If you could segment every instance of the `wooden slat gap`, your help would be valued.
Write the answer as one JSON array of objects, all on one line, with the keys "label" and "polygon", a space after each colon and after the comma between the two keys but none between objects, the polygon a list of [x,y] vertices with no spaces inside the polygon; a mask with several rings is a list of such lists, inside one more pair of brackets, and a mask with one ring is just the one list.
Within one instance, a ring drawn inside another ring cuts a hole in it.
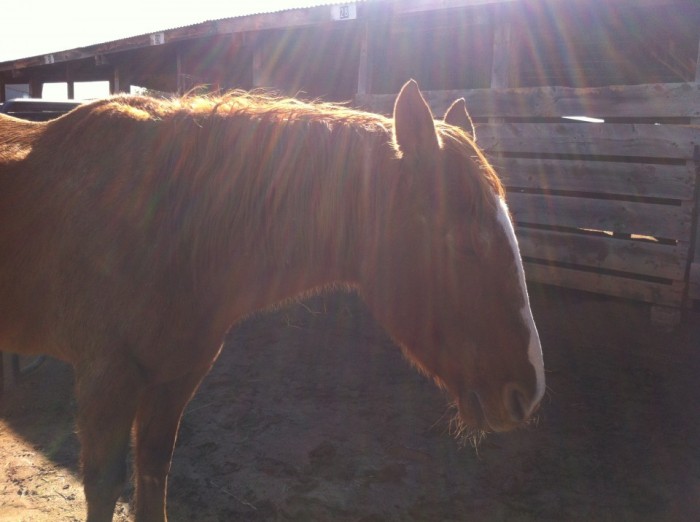
[{"label": "wooden slat gap", "polygon": [[556,196],[592,199],[611,201],[621,201],[639,203],[646,203],[679,207],[682,205],[685,200],[633,195],[620,195],[605,193],[579,191],[557,190],[542,188],[521,187],[506,185],[506,190],[512,193],[536,195]]},{"label": "wooden slat gap", "polygon": [[[504,123],[533,123],[556,124],[564,123],[582,125],[602,125],[613,124],[636,125],[679,125],[683,126],[690,125],[693,119],[689,117],[667,117],[663,116],[653,117],[638,117],[628,116],[622,117],[610,116],[600,113],[593,114],[587,113],[579,115],[588,117],[603,119],[605,122],[596,123],[574,120],[568,118],[565,116],[578,116],[573,114],[565,114],[553,116],[508,116],[498,117],[499,122]],[[489,123],[495,116],[488,116],[476,115],[471,118],[476,123]]]},{"label": "wooden slat gap", "polygon": [[[513,152],[494,150],[498,148],[498,144],[490,147],[484,147],[483,151],[491,161],[492,158],[518,159],[566,160],[584,162],[602,162],[625,163],[633,163],[663,165],[685,165],[687,160],[680,158],[665,158],[651,157],[629,156],[594,155],[555,153],[523,152]],[[478,138],[478,127],[476,133]]]},{"label": "wooden slat gap", "polygon": [[623,271],[599,268],[579,265],[572,263],[560,262],[528,257],[523,257],[523,261],[527,263],[567,269],[610,276],[617,277],[650,283],[665,285],[672,285],[675,281],[672,279],[664,278],[638,274]]},{"label": "wooden slat gap", "polygon": [[608,230],[601,230],[590,228],[575,228],[562,226],[535,224],[516,222],[516,231],[521,229],[547,231],[565,233],[573,235],[604,237],[618,241],[627,241],[651,243],[672,246],[677,246],[680,241],[673,239],[659,238],[651,236],[647,236],[636,234],[619,234],[614,231]]},{"label": "wooden slat gap", "polygon": [[582,235],[593,235],[610,237],[620,241],[651,242],[663,245],[678,246],[678,240],[676,239],[632,233],[628,233],[611,230],[601,230],[590,228],[581,228],[553,225],[541,224],[524,221],[516,221],[515,222],[516,231],[520,228],[527,229],[558,232]]}]

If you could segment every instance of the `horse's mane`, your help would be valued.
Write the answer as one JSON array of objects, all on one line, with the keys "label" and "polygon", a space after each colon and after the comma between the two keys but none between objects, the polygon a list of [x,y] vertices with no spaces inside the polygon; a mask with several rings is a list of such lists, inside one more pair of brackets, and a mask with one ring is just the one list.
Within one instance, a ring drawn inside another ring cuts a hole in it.
[{"label": "horse's mane", "polygon": [[262,91],[250,91],[235,90],[219,95],[204,95],[186,94],[182,97],[158,98],[145,96],[119,95],[97,101],[79,108],[74,111],[106,112],[127,114],[136,119],[166,120],[173,117],[186,115],[196,118],[230,115],[245,115],[251,118],[264,118],[270,122],[292,121],[300,118],[310,122],[317,122],[357,126],[369,130],[388,130],[391,126],[391,120],[383,116],[350,108],[342,104],[317,101],[304,101],[294,98],[281,97]]},{"label": "horse's mane", "polygon": [[[65,145],[64,150],[76,148],[74,161],[103,161],[106,168],[122,168],[111,183],[124,184],[118,177],[127,176],[132,192],[121,189],[145,217],[161,204],[164,214],[157,218],[186,242],[194,257],[220,251],[221,244],[234,238],[240,253],[264,241],[271,260],[325,255],[345,251],[343,244],[328,246],[327,241],[352,241],[365,232],[353,228],[388,165],[398,157],[392,138],[393,119],[331,103],[307,102],[256,92],[235,91],[221,95],[179,97],[166,99],[138,96],[116,96],[79,107],[55,122],[56,139],[71,139],[80,146]],[[470,211],[478,219],[484,203],[495,202],[494,194],[503,196],[503,188],[490,165],[466,132],[438,121],[436,126],[443,148],[480,166],[467,174],[474,203]],[[321,237],[326,242],[323,252],[299,251]],[[351,205],[346,204],[352,197],[367,199]],[[104,143],[114,144],[115,151],[104,150]],[[139,179],[129,170],[142,172]],[[112,153],[111,159],[100,157]],[[226,225],[217,221],[226,218]]]},{"label": "horse's mane", "polygon": [[[218,96],[187,96],[169,99],[135,96],[117,96],[79,107],[56,122],[55,138],[79,144],[62,161],[83,162],[84,168],[72,168],[73,172],[88,172],[96,169],[86,162],[103,162],[102,172],[116,168],[114,185],[127,183],[133,189],[123,197],[139,201],[135,212],[146,216],[160,208],[161,215],[152,217],[165,235],[181,237],[193,256],[208,256],[207,252],[222,252],[221,244],[235,242],[237,254],[263,247],[270,263],[329,254],[327,242],[323,252],[304,251],[304,245],[320,243],[317,238],[351,241],[362,233],[356,227],[358,210],[347,204],[351,197],[371,194],[370,180],[362,176],[368,160],[375,166],[390,158],[391,119],[335,104],[306,102],[264,94],[237,91]],[[344,244],[329,250],[344,251]]]}]

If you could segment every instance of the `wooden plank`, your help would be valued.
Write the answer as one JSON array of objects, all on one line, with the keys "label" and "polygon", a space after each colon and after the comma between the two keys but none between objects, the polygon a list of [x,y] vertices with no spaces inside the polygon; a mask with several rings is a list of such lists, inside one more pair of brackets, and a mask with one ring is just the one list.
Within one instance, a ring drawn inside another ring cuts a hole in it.
[{"label": "wooden plank", "polygon": [[683,280],[685,273],[685,264],[688,254],[687,249],[683,253],[677,246],[651,242],[622,240],[608,236],[570,233],[531,229],[520,227],[516,230],[521,253],[524,257],[600,269],[617,271],[646,276],[677,280]]},{"label": "wooden plank", "polygon": [[508,152],[529,154],[536,153],[583,156],[658,158],[667,159],[692,159],[694,143],[700,140],[700,129],[684,126],[666,125],[611,124],[558,123],[554,124],[538,123],[487,123],[478,125],[476,129],[479,145],[489,154]]},{"label": "wooden plank", "polygon": [[670,165],[591,161],[514,158],[495,157],[490,160],[506,187],[581,192],[617,195],[677,199],[687,199],[692,197],[695,181],[694,169],[689,169],[687,165]]},{"label": "wooden plank", "polygon": [[536,282],[607,295],[657,304],[673,306],[680,306],[682,301],[682,292],[675,286],[642,281],[592,272],[582,271],[571,269],[525,262],[525,268],[526,276],[529,281]]},{"label": "wooden plank", "polygon": [[676,306],[671,307],[667,306],[652,305],[650,308],[650,320],[653,326],[658,330],[669,332],[673,331],[682,323],[682,309]]},{"label": "wooden plank", "polygon": [[544,225],[597,230],[636,234],[671,239],[688,239],[691,232],[691,216],[680,206],[610,200],[605,200],[577,197],[553,196],[538,194],[525,194],[512,192],[506,197],[515,221],[524,224]]},{"label": "wooden plank", "polygon": [[[451,90],[427,91],[423,93],[435,114],[443,114],[454,100],[464,96],[468,109],[473,117],[528,118],[557,118],[562,116],[581,115],[603,118],[671,118],[687,118],[700,117],[700,83],[672,83],[668,84],[650,84],[626,86],[610,86],[591,88],[545,87],[530,88]],[[390,114],[396,94],[366,96],[362,103],[377,112]]]},{"label": "wooden plank", "polygon": [[693,300],[700,300],[700,259],[690,264],[689,283],[689,298]]}]

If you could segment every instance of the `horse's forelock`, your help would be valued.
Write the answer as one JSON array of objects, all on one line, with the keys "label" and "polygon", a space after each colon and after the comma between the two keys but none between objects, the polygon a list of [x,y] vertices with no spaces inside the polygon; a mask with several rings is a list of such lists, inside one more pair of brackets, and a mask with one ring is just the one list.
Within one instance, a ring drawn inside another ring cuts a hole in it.
[{"label": "horse's forelock", "polygon": [[456,169],[456,172],[446,172],[445,175],[452,178],[452,183],[447,183],[441,197],[450,198],[460,200],[459,207],[468,209],[467,221],[472,224],[473,237],[472,242],[478,245],[480,238],[487,238],[489,223],[493,223],[499,208],[500,201],[504,199],[505,193],[503,186],[495,171],[486,158],[467,133],[458,128],[438,122],[437,130],[441,137],[443,153],[452,158],[447,168]]},{"label": "horse's forelock", "polygon": [[488,160],[469,134],[460,128],[449,125],[439,124],[437,128],[443,143],[443,148],[447,149],[451,152],[459,155],[463,158],[469,158],[479,166],[481,175],[476,178],[481,183],[485,183],[492,193],[499,197],[503,198],[505,194],[504,188],[496,172]]}]

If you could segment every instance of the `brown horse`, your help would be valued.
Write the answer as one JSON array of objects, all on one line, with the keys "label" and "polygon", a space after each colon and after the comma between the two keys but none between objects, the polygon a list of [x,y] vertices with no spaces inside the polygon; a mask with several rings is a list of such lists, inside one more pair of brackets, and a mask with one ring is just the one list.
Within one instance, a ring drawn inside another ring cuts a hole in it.
[{"label": "brown horse", "polygon": [[337,287],[357,291],[413,364],[453,395],[463,424],[479,430],[507,431],[528,420],[544,393],[544,377],[541,350],[528,299],[521,259],[499,180],[468,134],[451,124],[465,122],[464,102],[453,104],[444,123],[436,121],[413,80],[399,94],[392,119],[335,106],[238,93],[217,97],[188,97],[168,101],[139,97],[117,97],[85,105],[50,123],[30,123],[6,117],[0,118],[0,347],[21,353],[47,353],[72,363],[76,373],[77,414],[89,522],[108,521],[125,482],[126,457],[133,428],[136,469],[136,521],[165,521],[166,480],[182,411],[217,356],[227,329],[246,316],[304,294]]}]

